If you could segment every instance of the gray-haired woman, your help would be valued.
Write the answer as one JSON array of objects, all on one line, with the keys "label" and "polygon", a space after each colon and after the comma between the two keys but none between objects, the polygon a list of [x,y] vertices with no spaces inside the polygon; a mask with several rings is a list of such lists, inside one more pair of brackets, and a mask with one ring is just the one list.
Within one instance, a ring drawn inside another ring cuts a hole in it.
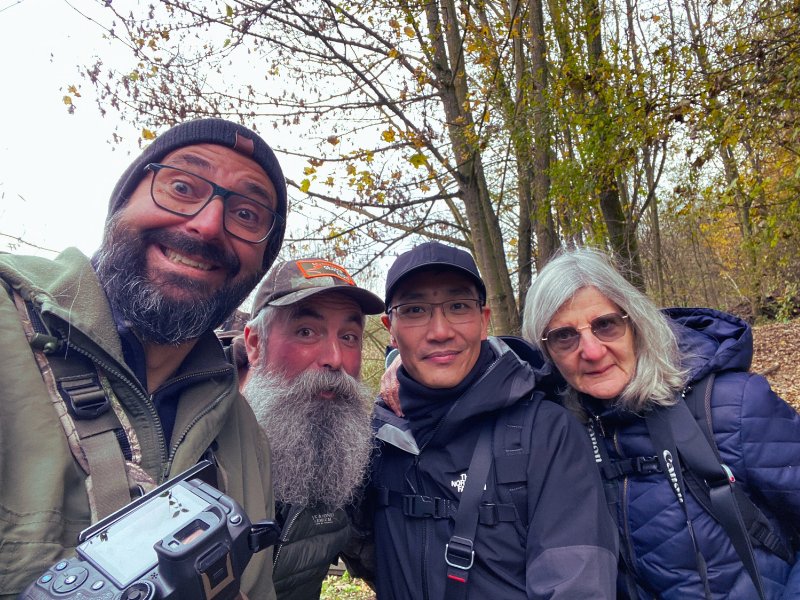
[{"label": "gray-haired woman", "polygon": [[[621,555],[618,587],[621,598],[726,598],[748,600],[759,597],[754,581],[759,579],[765,599],[800,598],[800,568],[793,569],[792,537],[800,520],[800,416],[773,392],[764,378],[747,372],[752,358],[752,335],[748,325],[734,316],[709,309],[670,309],[663,312],[621,276],[602,252],[583,248],[563,252],[542,269],[529,290],[524,311],[523,333],[556,366],[566,383],[562,392],[564,402],[587,426],[608,492],[609,506],[619,526]],[[682,446],[670,454],[664,447],[675,441],[657,423],[669,423],[664,416],[690,385],[710,387],[708,406],[712,433],[720,458],[762,514],[760,526],[770,531],[763,544],[752,540],[756,576],[750,576],[724,527],[712,516],[713,509],[700,488],[706,484],[680,485],[685,481],[697,482]]]}]

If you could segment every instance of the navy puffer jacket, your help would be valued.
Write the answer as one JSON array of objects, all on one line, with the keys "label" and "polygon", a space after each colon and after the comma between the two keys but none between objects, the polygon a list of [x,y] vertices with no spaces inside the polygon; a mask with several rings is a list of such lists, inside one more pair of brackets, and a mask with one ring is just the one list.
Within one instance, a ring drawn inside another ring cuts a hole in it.
[{"label": "navy puffer jacket", "polygon": [[[716,377],[711,400],[713,432],[722,457],[751,498],[777,526],[785,528],[790,523],[800,527],[800,416],[773,392],[764,377],[748,373],[752,357],[752,334],[748,325],[734,316],[709,309],[669,309],[664,312],[671,320],[694,383],[713,371]],[[684,599],[691,598],[703,599],[704,595],[684,514],[664,473],[634,475],[618,480],[620,502],[617,507],[620,536],[620,551],[626,553],[637,583],[638,598]],[[723,529],[689,494],[687,504],[699,548],[707,563],[710,588],[714,598],[752,600],[759,596]],[[612,459],[655,455],[644,419],[588,400],[585,407],[601,419],[605,442]],[[759,546],[755,551],[767,598],[776,600],[800,597],[800,571]]]}]

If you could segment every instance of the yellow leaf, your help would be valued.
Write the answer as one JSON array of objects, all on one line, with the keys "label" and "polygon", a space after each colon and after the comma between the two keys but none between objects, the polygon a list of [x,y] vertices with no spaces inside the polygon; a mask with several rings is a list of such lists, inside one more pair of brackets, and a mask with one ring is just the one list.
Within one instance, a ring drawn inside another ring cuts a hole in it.
[{"label": "yellow leaf", "polygon": [[63,98],[63,103],[68,106],[72,106],[73,102],[71,97],[67,95],[66,94]]},{"label": "yellow leaf", "polygon": [[305,193],[309,192],[310,184],[311,183],[309,179],[303,179],[301,182],[300,186],[300,190]]},{"label": "yellow leaf", "polygon": [[356,174],[356,169],[355,165],[351,164],[347,164],[347,174],[352,176]]},{"label": "yellow leaf", "polygon": [[652,17],[652,21],[655,23],[659,22],[661,18],[661,16],[659,15],[653,15]]},{"label": "yellow leaf", "polygon": [[409,38],[413,38],[415,36],[415,32],[413,28],[409,26],[404,27],[404,32]]},{"label": "yellow leaf", "polygon": [[389,143],[394,141],[395,139],[395,131],[391,128],[387,130],[383,132],[382,131],[381,137],[384,141]]},{"label": "yellow leaf", "polygon": [[304,167],[303,171],[304,175],[310,175],[315,174],[317,170],[313,166],[311,167]]},{"label": "yellow leaf", "polygon": [[230,18],[231,17],[232,17],[234,13],[233,8],[229,5],[226,4],[226,16]]},{"label": "yellow leaf", "polygon": [[392,28],[396,29],[399,29],[400,25],[400,23],[395,19],[391,19],[389,20],[389,24]]},{"label": "yellow leaf", "polygon": [[427,164],[427,159],[425,155],[421,153],[417,153],[408,158],[410,163],[414,166],[418,168],[423,165]]},{"label": "yellow leaf", "polygon": [[393,59],[399,57],[400,55],[399,51],[397,49],[393,48],[388,52],[388,56]]},{"label": "yellow leaf", "polygon": [[143,139],[148,140],[152,140],[156,138],[156,134],[152,131],[146,128],[143,128],[142,131],[141,135]]},{"label": "yellow leaf", "polygon": [[339,136],[332,135],[327,138],[327,142],[334,146],[338,144],[341,140],[337,137]]}]

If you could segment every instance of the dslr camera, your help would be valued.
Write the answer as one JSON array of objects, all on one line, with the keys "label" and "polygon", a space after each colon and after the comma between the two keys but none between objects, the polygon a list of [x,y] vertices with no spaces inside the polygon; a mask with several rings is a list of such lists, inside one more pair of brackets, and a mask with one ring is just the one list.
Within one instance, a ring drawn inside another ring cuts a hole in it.
[{"label": "dslr camera", "polygon": [[280,529],[272,520],[252,524],[240,504],[205,481],[215,481],[214,468],[208,460],[195,466],[80,533],[75,556],[58,562],[46,571],[19,596],[20,600],[74,599],[81,600],[153,600],[180,599],[231,600],[238,595],[241,575],[254,553],[274,544],[279,539]]}]

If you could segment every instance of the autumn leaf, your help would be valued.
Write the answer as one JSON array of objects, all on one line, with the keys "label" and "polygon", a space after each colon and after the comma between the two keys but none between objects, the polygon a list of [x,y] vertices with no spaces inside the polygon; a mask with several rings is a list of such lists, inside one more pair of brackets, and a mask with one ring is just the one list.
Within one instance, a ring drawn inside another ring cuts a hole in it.
[{"label": "autumn leaf", "polygon": [[73,104],[72,99],[70,96],[66,95],[63,98],[63,103],[68,106],[72,106]]},{"label": "autumn leaf", "polygon": [[383,132],[382,131],[381,137],[385,142],[389,143],[394,141],[396,136],[395,131],[391,128],[387,130]]},{"label": "autumn leaf", "polygon": [[425,155],[421,153],[417,153],[408,158],[411,164],[417,168],[427,164],[427,159]]},{"label": "autumn leaf", "polygon": [[142,138],[146,140],[152,140],[156,138],[156,134],[152,131],[146,128],[143,128],[141,134]]},{"label": "autumn leaf", "polygon": [[388,56],[391,58],[396,58],[400,56],[400,54],[398,50],[394,48],[393,47],[390,51],[389,49]]},{"label": "autumn leaf", "polygon": [[306,166],[308,167],[304,167],[303,171],[304,175],[312,175],[317,172],[316,168],[312,166]]},{"label": "autumn leaf", "polygon": [[330,144],[335,146],[335,145],[339,144],[340,140],[338,136],[332,135],[327,137],[327,142]]},{"label": "autumn leaf", "polygon": [[404,27],[404,32],[409,38],[413,38],[415,36],[415,32],[413,28],[409,26]]},{"label": "autumn leaf", "polygon": [[311,184],[310,180],[306,178],[302,180],[300,186],[300,190],[305,193],[309,192],[310,184]]}]

